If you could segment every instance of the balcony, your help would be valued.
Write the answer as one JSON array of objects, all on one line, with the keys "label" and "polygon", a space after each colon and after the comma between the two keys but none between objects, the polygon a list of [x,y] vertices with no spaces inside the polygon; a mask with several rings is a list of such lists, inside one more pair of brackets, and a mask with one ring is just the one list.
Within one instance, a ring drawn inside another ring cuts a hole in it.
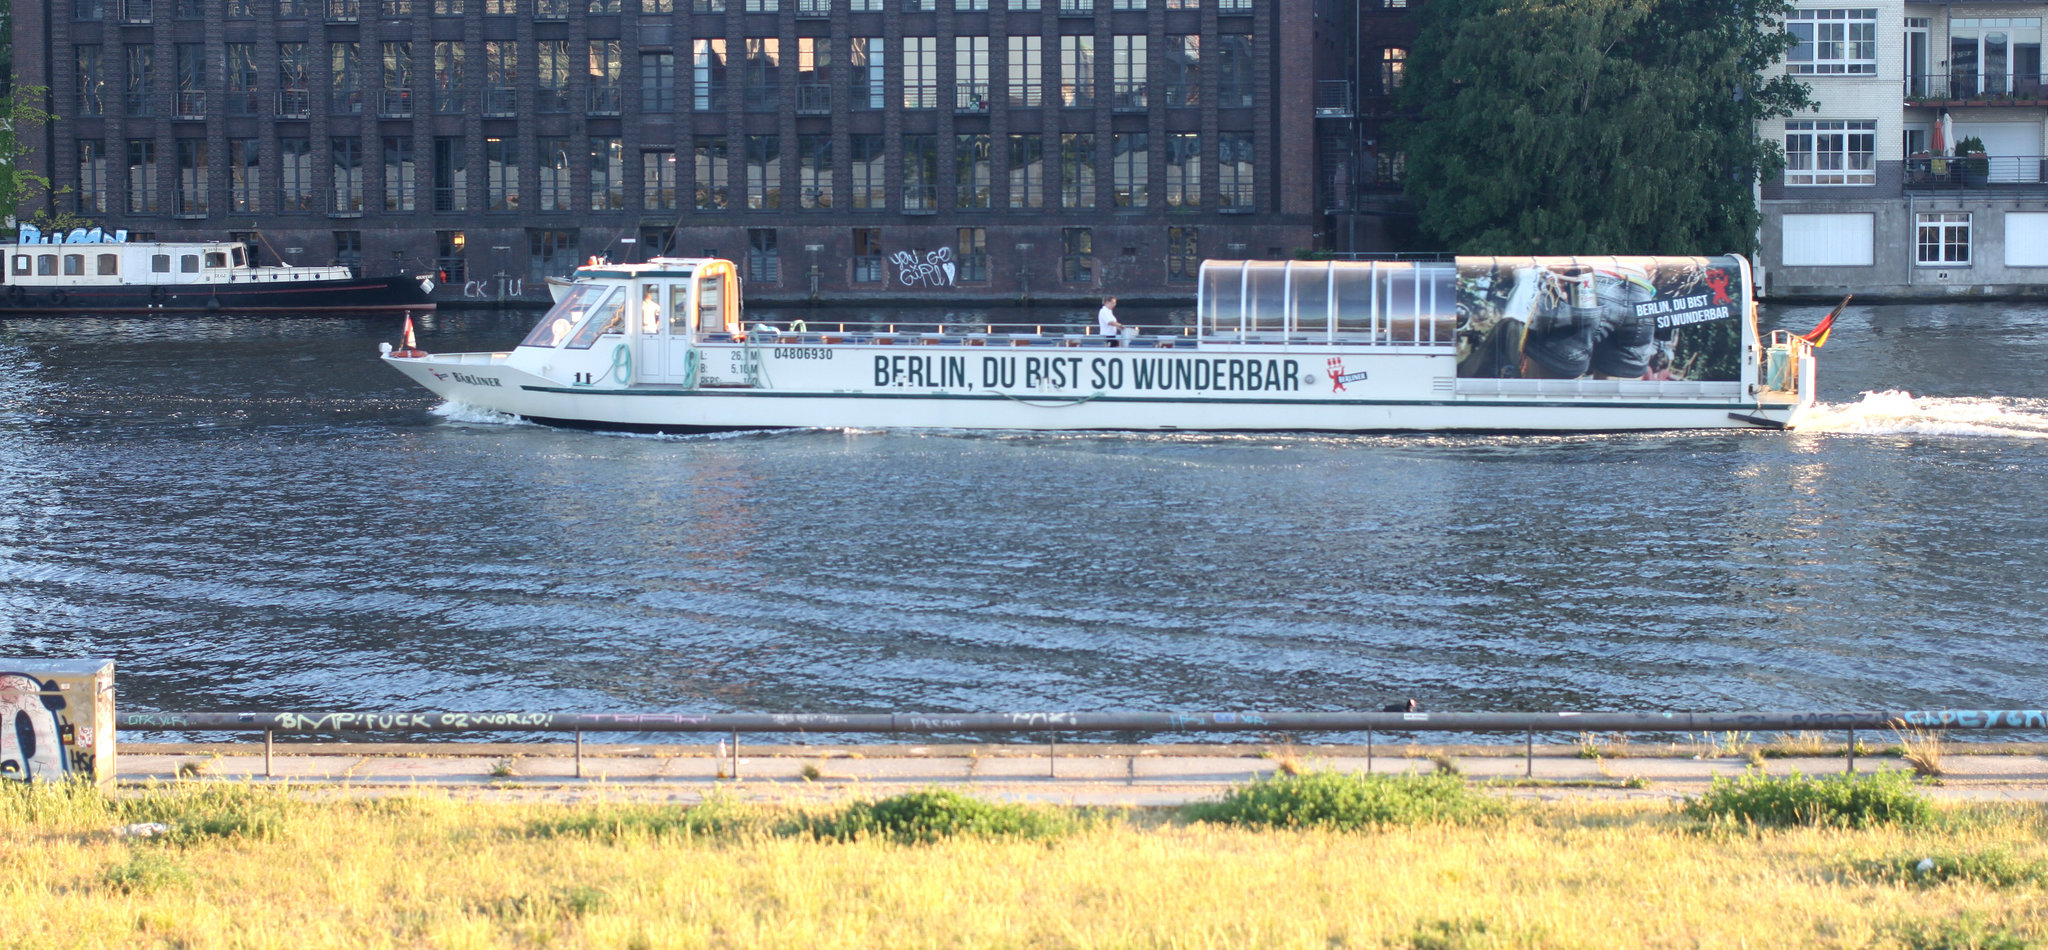
[{"label": "balcony", "polygon": [[1198,107],[1201,103],[1201,91],[1199,83],[1187,82],[1168,82],[1162,87],[1166,105],[1171,108]]},{"label": "balcony", "polygon": [[1316,83],[1315,96],[1315,113],[1317,118],[1352,118],[1355,114],[1355,104],[1352,94],[1351,83],[1347,80],[1321,80]]},{"label": "balcony", "polygon": [[176,94],[173,118],[195,120],[206,118],[207,94],[202,90],[180,89]]},{"label": "balcony", "polygon": [[345,115],[362,114],[364,105],[364,93],[359,89],[332,88],[329,93],[329,113],[335,115]]},{"label": "balcony", "polygon": [[808,18],[829,17],[831,13],[832,0],[797,0],[796,15],[800,18]]},{"label": "balcony", "polygon": [[411,117],[413,113],[412,94],[410,89],[383,89],[380,116],[387,118],[404,118]]},{"label": "balcony", "polygon": [[984,82],[957,82],[956,87],[956,112],[974,114],[984,113],[988,111],[989,95],[989,85]]},{"label": "balcony", "polygon": [[2048,105],[2048,88],[2044,88],[2044,77],[2037,74],[2017,74],[1998,72],[1955,71],[1946,73],[1909,76],[1904,91],[1907,104],[1919,106],[2008,106],[2027,107]]},{"label": "balcony", "polygon": [[281,117],[294,118],[304,118],[310,114],[310,92],[302,89],[288,89],[280,92],[278,96],[277,115]]},{"label": "balcony", "polygon": [[516,115],[517,105],[517,88],[509,86],[487,86],[484,91],[484,105],[483,114],[487,117],[503,117]]},{"label": "balcony", "polygon": [[614,85],[593,85],[587,88],[587,114],[597,116],[615,116],[621,114],[623,95],[622,88]]},{"label": "balcony", "polygon": [[1116,81],[1112,88],[1112,107],[1115,112],[1141,112],[1146,111],[1148,103],[1147,87],[1145,81]]},{"label": "balcony", "polygon": [[1990,156],[1982,158],[1959,158],[1922,155],[1907,159],[1905,165],[1904,188],[1909,191],[1977,190],[2038,192],[2043,182],[2048,180],[2048,160],[2041,156]]},{"label": "balcony", "polygon": [[821,83],[800,83],[797,88],[797,111],[799,115],[829,115],[831,111],[831,99],[829,85]]}]

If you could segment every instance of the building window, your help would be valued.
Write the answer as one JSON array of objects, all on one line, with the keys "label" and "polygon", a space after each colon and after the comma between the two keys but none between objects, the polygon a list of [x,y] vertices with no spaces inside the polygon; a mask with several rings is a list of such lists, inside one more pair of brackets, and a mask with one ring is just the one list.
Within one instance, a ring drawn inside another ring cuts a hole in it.
[{"label": "building window", "polygon": [[516,48],[512,41],[487,41],[484,45],[485,58],[484,97],[483,111],[486,116],[510,116],[516,114],[517,86],[518,82]]},{"label": "building window", "polygon": [[1009,135],[1008,167],[1009,207],[1014,210],[1041,210],[1044,206],[1045,170],[1043,136],[1038,134]]},{"label": "building window", "polygon": [[955,111],[968,112],[987,112],[991,92],[989,85],[989,38],[984,36],[959,36],[954,39],[956,45],[954,68],[956,96]]},{"label": "building window", "polygon": [[1201,207],[1202,159],[1199,133],[1172,133],[1167,136],[1167,147],[1164,172],[1165,203],[1168,211],[1191,211]]},{"label": "building window", "polygon": [[332,211],[336,213],[359,214],[363,211],[363,167],[360,138],[351,136],[339,136],[330,138],[332,177],[334,200]]},{"label": "building window", "polygon": [[779,135],[750,135],[745,137],[746,196],[747,210],[776,210],[781,208],[781,192]]},{"label": "building window", "polygon": [[667,115],[675,110],[675,68],[674,53],[667,51],[640,53],[640,100],[642,112],[655,115]]},{"label": "building window", "polygon": [[487,138],[484,143],[484,153],[486,168],[487,211],[516,211],[520,209],[521,194],[516,140]]},{"label": "building window", "polygon": [[332,231],[336,246],[335,255],[336,263],[348,266],[352,272],[360,274],[362,267],[362,237],[359,230]]},{"label": "building window", "polygon": [[1218,37],[1216,63],[1218,78],[1218,106],[1224,108],[1240,108],[1252,106],[1253,93],[1252,38],[1251,34],[1223,34]]},{"label": "building window", "polygon": [[1094,280],[1094,260],[1091,228],[1062,228],[1061,280],[1068,283],[1092,284]]},{"label": "building window", "polygon": [[879,228],[854,228],[852,232],[852,282],[858,284],[880,283],[883,278],[883,260]]},{"label": "building window", "polygon": [[1380,55],[1380,91],[1382,95],[1393,95],[1403,85],[1405,74],[1405,61],[1407,53],[1405,48],[1381,48]]},{"label": "building window", "polygon": [[180,118],[204,118],[206,111],[207,70],[204,44],[192,43],[179,43],[174,48],[176,90],[173,116]]},{"label": "building window", "polygon": [[361,86],[361,68],[359,43],[330,43],[330,98],[329,113],[334,114],[360,114],[363,110]]},{"label": "building window", "polygon": [[775,38],[746,38],[744,42],[744,61],[742,67],[742,91],[743,107],[752,111],[773,111],[780,106],[780,72],[779,40]]},{"label": "building window", "polygon": [[326,0],[326,17],[331,22],[353,22],[359,20],[360,8],[360,0]]},{"label": "building window", "polygon": [[151,116],[155,114],[152,96],[153,82],[154,46],[132,43],[125,48],[126,70],[124,76],[124,103],[127,114],[131,116]]},{"label": "building window", "polygon": [[124,22],[132,24],[146,24],[152,21],[152,0],[123,0],[122,4],[123,18]]},{"label": "building window", "polygon": [[1971,261],[1971,214],[1966,212],[1933,212],[1917,214],[1917,262],[1922,265],[1968,265]]},{"label": "building window", "polygon": [[1785,142],[1786,164],[1784,183],[1788,185],[1869,185],[1875,183],[1874,158],[1876,121],[1848,121],[1808,120],[1786,122]]},{"label": "building window", "polygon": [[1148,52],[1148,37],[1143,35],[1117,35],[1112,38],[1112,107],[1119,110],[1141,111],[1147,108]]},{"label": "building window", "polygon": [[207,141],[203,139],[178,139],[176,143],[177,181],[177,212],[183,215],[203,215],[208,212],[210,195]]},{"label": "building window", "polygon": [[310,17],[311,4],[310,0],[278,0],[278,14],[281,19],[304,19]]},{"label": "building window", "polygon": [[461,212],[467,210],[467,175],[468,167],[463,138],[451,136],[443,136],[434,138],[434,211],[439,212]]},{"label": "building window", "polygon": [[315,187],[313,181],[313,161],[309,137],[279,137],[280,194],[280,210],[305,212],[314,210]]},{"label": "building window", "polygon": [[694,40],[693,51],[694,108],[698,111],[722,110],[724,106],[724,96],[726,61],[726,41],[722,39],[701,39]]},{"label": "building window", "polygon": [[590,40],[588,46],[586,103],[587,115],[619,115],[622,111],[623,87],[623,60],[622,41],[616,39]]},{"label": "building window", "polygon": [[983,209],[991,207],[992,172],[991,138],[988,134],[960,134],[955,136],[955,180],[956,184],[955,207],[961,209]]},{"label": "building window", "polygon": [[256,212],[261,210],[260,196],[263,189],[260,155],[260,140],[255,138],[231,138],[226,141],[229,168],[230,210],[238,212]]},{"label": "building window", "polygon": [[656,210],[677,210],[677,160],[673,150],[642,150],[642,204],[644,208]]},{"label": "building window", "polygon": [[773,229],[748,229],[749,247],[747,265],[747,279],[753,283],[774,284],[780,282],[779,257],[777,242],[777,232]]},{"label": "building window", "polygon": [[454,114],[465,111],[464,74],[464,45],[460,42],[435,42],[433,46],[433,110],[439,114]]},{"label": "building window", "polygon": [[958,228],[957,232],[956,253],[958,262],[957,281],[965,283],[985,283],[988,279],[988,258],[986,244],[986,230],[982,228]]},{"label": "building window", "polygon": [[278,43],[278,74],[279,96],[277,114],[282,117],[304,117],[310,113],[309,63],[306,43]]},{"label": "building window", "polygon": [[851,106],[856,109],[882,109],[886,103],[885,64],[885,39],[877,37],[856,37],[851,40],[849,59],[851,83]]},{"label": "building window", "polygon": [[928,109],[937,107],[937,38],[928,36],[911,36],[903,38],[903,107],[907,109]]},{"label": "building window", "polygon": [[849,138],[851,174],[851,207],[855,210],[879,210],[886,207],[886,185],[885,172],[886,152],[883,135],[877,134],[854,134]]},{"label": "building window", "polygon": [[624,209],[623,180],[623,142],[620,138],[589,137],[589,209],[593,211],[611,211]]},{"label": "building window", "polygon": [[[1950,17],[1949,22],[1948,97],[1956,98],[1980,95],[2018,95],[2029,98],[2038,96],[2042,85],[2040,17]],[[1909,72],[1924,71],[1925,52],[1909,52]],[[1917,38],[1925,43],[1924,27]]]},{"label": "building window", "polygon": [[254,43],[231,43],[226,46],[225,88],[227,99],[227,113],[231,116],[255,116],[262,113],[262,102],[259,89],[259,74]]},{"label": "building window", "polygon": [[1093,36],[1060,36],[1060,93],[1062,106],[1073,108],[1088,108],[1093,106],[1094,69],[1093,58]]},{"label": "building window", "polygon": [[572,210],[571,161],[568,152],[570,138],[564,137],[545,136],[538,139],[538,210],[545,212],[562,212]]},{"label": "building window", "polygon": [[932,212],[937,210],[938,165],[937,152],[937,135],[920,135],[903,136],[903,186],[902,209],[907,212]]},{"label": "building window", "polygon": [[105,114],[105,79],[101,57],[102,47],[98,45],[82,45],[74,47],[75,71],[80,116],[100,116]]},{"label": "building window", "polygon": [[1062,133],[1061,138],[1061,207],[1067,209],[1095,207],[1095,170],[1094,135],[1090,133]]},{"label": "building window", "polygon": [[697,136],[694,145],[695,209],[702,211],[721,211],[730,207],[729,187],[730,177],[726,140],[725,136]]},{"label": "building window", "polygon": [[537,69],[538,85],[536,103],[537,112],[554,114],[570,112],[569,93],[570,61],[567,40],[546,41],[537,42]]},{"label": "building window", "polygon": [[533,280],[543,283],[548,276],[562,276],[572,273],[578,264],[577,231],[568,229],[528,229],[530,253],[530,273]]},{"label": "building window", "polygon": [[1175,35],[1166,37],[1163,58],[1164,84],[1163,90],[1167,107],[1198,106],[1201,101],[1201,48],[1199,35]]},{"label": "building window", "polygon": [[1042,38],[1038,36],[1009,36],[1008,41],[1008,61],[1006,65],[1010,105],[1017,107],[1039,107],[1042,101]]},{"label": "building window", "polygon": [[1117,134],[1112,136],[1112,174],[1115,206],[1122,208],[1144,208],[1149,206],[1149,135],[1145,133]]},{"label": "building window", "polygon": [[831,56],[828,38],[800,37],[798,41],[797,114],[829,114],[831,110],[831,96],[827,79]]},{"label": "building window", "polygon": [[382,139],[384,210],[394,212],[409,212],[415,210],[415,154],[412,136],[386,136]]},{"label": "building window", "polygon": [[799,208],[805,210],[825,210],[833,207],[833,166],[830,135],[817,134],[798,136],[799,164]]},{"label": "building window", "polygon": [[80,214],[103,214],[107,211],[106,166],[107,162],[103,140],[79,140],[77,144],[78,152],[78,185],[74,207]]},{"label": "building window", "polygon": [[439,17],[458,17],[464,15],[464,0],[432,0],[432,15]]},{"label": "building window", "polygon": [[441,284],[460,284],[466,282],[466,237],[463,231],[436,231],[436,262]]},{"label": "building window", "polygon": [[1193,282],[1197,279],[1201,258],[1198,251],[1198,229],[1191,227],[1173,227],[1168,229],[1167,264],[1167,277],[1170,282]]},{"label": "building window", "polygon": [[1792,11],[1786,18],[1786,26],[1797,42],[1786,55],[1788,72],[1801,75],[1876,75],[1876,9],[1806,9]]},{"label": "building window", "polygon": [[397,118],[408,117],[413,114],[412,93],[412,48],[410,42],[387,42],[382,45],[381,100],[380,115]]},{"label": "building window", "polygon": [[74,0],[72,7],[74,19],[80,21],[97,21],[105,18],[105,8],[101,0]]},{"label": "building window", "polygon": [[1254,153],[1252,137],[1246,133],[1224,133],[1219,138],[1218,158],[1219,210],[1227,212],[1249,212],[1255,209],[1255,170],[1253,160]]},{"label": "building window", "polygon": [[158,197],[158,177],[155,152],[155,141],[148,139],[130,139],[127,143],[128,210],[132,214],[153,214],[159,212]]}]

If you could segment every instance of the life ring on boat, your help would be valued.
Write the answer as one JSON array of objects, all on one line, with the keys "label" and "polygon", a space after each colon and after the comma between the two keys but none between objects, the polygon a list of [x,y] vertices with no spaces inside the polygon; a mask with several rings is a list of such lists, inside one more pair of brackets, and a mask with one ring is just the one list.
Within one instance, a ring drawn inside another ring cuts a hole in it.
[{"label": "life ring on boat", "polygon": [[67,297],[64,291],[60,289],[56,289],[51,292],[51,301],[54,306],[62,306],[66,301]]},{"label": "life ring on boat", "polygon": [[611,375],[616,382],[622,385],[632,385],[633,367],[631,351],[625,343],[615,345],[612,362]]},{"label": "life ring on boat", "polygon": [[807,332],[807,323],[801,319],[796,319],[790,325],[791,332],[800,333]]}]

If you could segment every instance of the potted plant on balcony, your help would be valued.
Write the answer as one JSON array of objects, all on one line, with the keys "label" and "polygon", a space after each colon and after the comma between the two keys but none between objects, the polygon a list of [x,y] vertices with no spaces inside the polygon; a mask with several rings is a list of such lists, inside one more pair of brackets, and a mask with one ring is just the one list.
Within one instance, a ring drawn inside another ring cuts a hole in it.
[{"label": "potted plant on balcony", "polygon": [[1969,136],[1961,139],[1957,142],[1954,152],[1957,157],[1964,184],[1970,187],[1980,187],[1988,184],[1988,159],[1984,145],[1979,137]]}]

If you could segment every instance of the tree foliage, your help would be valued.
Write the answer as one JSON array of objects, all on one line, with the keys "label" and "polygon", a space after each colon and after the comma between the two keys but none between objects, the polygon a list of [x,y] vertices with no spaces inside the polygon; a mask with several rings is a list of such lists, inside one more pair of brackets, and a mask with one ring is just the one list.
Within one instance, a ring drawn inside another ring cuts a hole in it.
[{"label": "tree foliage", "polygon": [[0,99],[0,222],[12,223],[19,203],[27,196],[50,191],[49,179],[22,167],[19,161],[33,149],[23,138],[28,131],[51,121],[54,117],[40,106],[48,93],[45,87],[19,86],[13,88],[5,99]]},{"label": "tree foliage", "polygon": [[1759,219],[1752,190],[1761,177],[1782,169],[1782,150],[1757,136],[1756,122],[1810,105],[1805,86],[1783,75],[1766,75],[1794,41],[1783,25],[1785,0],[1433,0],[1421,7],[1421,30],[1410,56],[1401,102],[1408,119],[1392,131],[1407,160],[1406,187],[1425,235],[1454,251],[1483,254],[1579,253],[1688,254],[1752,251]]}]

